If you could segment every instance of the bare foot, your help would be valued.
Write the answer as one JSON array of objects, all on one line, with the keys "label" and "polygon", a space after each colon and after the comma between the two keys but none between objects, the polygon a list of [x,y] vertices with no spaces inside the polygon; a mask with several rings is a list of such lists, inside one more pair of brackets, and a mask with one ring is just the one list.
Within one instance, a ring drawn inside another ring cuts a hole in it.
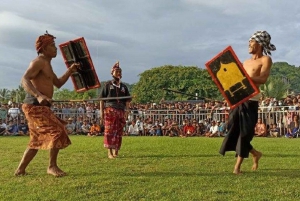
[{"label": "bare foot", "polygon": [[47,173],[52,175],[56,177],[61,177],[66,175],[66,173],[56,166],[57,167],[48,167]]},{"label": "bare foot", "polygon": [[17,169],[14,174],[16,176],[23,176],[27,174],[25,171],[26,170],[23,170]]},{"label": "bare foot", "polygon": [[253,163],[252,170],[257,170],[258,168],[258,162],[262,156],[262,153],[257,151],[257,154],[255,155],[253,155]]},{"label": "bare foot", "polygon": [[108,155],[109,160],[110,159],[114,159],[115,157],[112,155]]},{"label": "bare foot", "polygon": [[243,172],[239,170],[241,169],[234,169],[233,173],[237,175],[241,175],[242,173]]}]

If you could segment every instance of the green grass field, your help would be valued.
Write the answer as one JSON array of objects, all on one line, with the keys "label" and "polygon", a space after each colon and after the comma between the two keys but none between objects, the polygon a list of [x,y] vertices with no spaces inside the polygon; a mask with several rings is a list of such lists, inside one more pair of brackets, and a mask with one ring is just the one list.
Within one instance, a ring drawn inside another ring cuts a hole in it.
[{"label": "green grass field", "polygon": [[27,169],[28,175],[19,177],[12,176],[28,143],[28,137],[0,137],[0,200],[7,201],[13,200],[28,201],[42,201],[113,200],[199,200],[249,200],[253,201],[260,200],[300,200],[300,194],[299,147],[300,139],[272,138],[255,138],[252,144],[264,154],[260,162],[259,170],[255,172],[251,171],[252,162],[251,158],[245,160],[242,167],[243,175],[239,176],[232,174],[235,161],[234,152],[227,153],[225,157],[217,153],[223,138],[206,138],[202,137],[186,138],[154,137],[124,137],[120,157],[116,159],[107,159],[107,151],[103,147],[103,137],[71,136],[72,145],[60,152],[58,162],[61,168],[69,174],[65,177],[57,178],[46,174],[48,162],[48,151],[40,151]]}]

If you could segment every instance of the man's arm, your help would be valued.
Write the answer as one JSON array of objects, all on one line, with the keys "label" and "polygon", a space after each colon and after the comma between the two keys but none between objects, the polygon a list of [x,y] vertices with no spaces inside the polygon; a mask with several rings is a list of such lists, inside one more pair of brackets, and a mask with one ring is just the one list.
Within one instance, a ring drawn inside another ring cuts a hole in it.
[{"label": "man's arm", "polygon": [[265,83],[267,80],[269,76],[272,64],[272,60],[271,57],[267,56],[263,56],[261,59],[262,61],[262,65],[261,69],[260,74],[259,76],[255,76],[251,77],[251,78],[255,84],[265,84]]},{"label": "man's arm", "polygon": [[77,63],[73,63],[67,70],[64,75],[59,78],[54,74],[53,83],[57,88],[61,88],[61,86],[63,86],[66,82],[72,73],[73,73],[77,71],[77,67],[81,66]]}]

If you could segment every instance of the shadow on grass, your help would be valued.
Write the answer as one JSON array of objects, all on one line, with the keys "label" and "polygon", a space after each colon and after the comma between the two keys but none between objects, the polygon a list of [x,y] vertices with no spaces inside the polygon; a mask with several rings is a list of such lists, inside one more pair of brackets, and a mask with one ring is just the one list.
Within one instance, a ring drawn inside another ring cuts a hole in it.
[{"label": "shadow on grass", "polygon": [[149,154],[145,155],[140,155],[136,156],[130,155],[128,153],[128,156],[124,156],[120,157],[120,159],[125,158],[160,158],[158,159],[167,158],[185,158],[183,157],[191,158],[195,158],[193,157],[200,158],[212,158],[222,156],[219,154],[184,154],[179,156],[177,155],[168,154],[152,155]]}]

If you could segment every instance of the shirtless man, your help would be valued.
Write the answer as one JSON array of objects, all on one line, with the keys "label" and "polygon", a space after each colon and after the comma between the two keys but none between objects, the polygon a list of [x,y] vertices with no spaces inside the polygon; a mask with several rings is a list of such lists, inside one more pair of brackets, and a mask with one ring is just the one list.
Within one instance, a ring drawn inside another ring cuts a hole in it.
[{"label": "shirtless man", "polygon": [[64,176],[66,173],[57,166],[57,157],[60,149],[64,148],[71,144],[64,126],[67,123],[58,118],[50,109],[55,85],[58,89],[65,84],[71,74],[77,70],[78,64],[71,65],[63,76],[59,78],[56,75],[53,71],[51,64],[51,60],[57,56],[57,49],[54,41],[55,37],[47,33],[38,37],[36,41],[36,49],[38,56],[30,64],[22,78],[21,82],[27,94],[22,108],[28,121],[28,125],[30,133],[30,141],[27,149],[26,149],[15,174],[17,176],[26,174],[25,169],[37,153],[39,149],[49,149],[50,151],[49,165],[46,173],[56,176]]},{"label": "shirtless man", "polygon": [[[241,166],[244,158],[249,158],[249,151],[252,155],[253,159],[253,163],[252,170],[257,170],[258,166],[258,162],[262,155],[262,153],[254,149],[250,143],[254,135],[255,126],[257,122],[258,116],[258,103],[259,97],[257,96],[245,102],[232,110],[229,116],[228,129],[228,133],[225,138],[222,145],[220,150],[220,154],[225,155],[225,151],[235,151],[237,158],[233,173],[236,174],[241,174]],[[251,54],[251,58],[247,60],[242,64],[244,68],[255,85],[258,87],[266,82],[269,76],[272,64],[272,60],[270,56],[272,51],[276,50],[276,47],[270,43],[271,37],[266,31],[257,31],[249,40],[249,53]],[[247,115],[240,116],[242,113]]]}]

